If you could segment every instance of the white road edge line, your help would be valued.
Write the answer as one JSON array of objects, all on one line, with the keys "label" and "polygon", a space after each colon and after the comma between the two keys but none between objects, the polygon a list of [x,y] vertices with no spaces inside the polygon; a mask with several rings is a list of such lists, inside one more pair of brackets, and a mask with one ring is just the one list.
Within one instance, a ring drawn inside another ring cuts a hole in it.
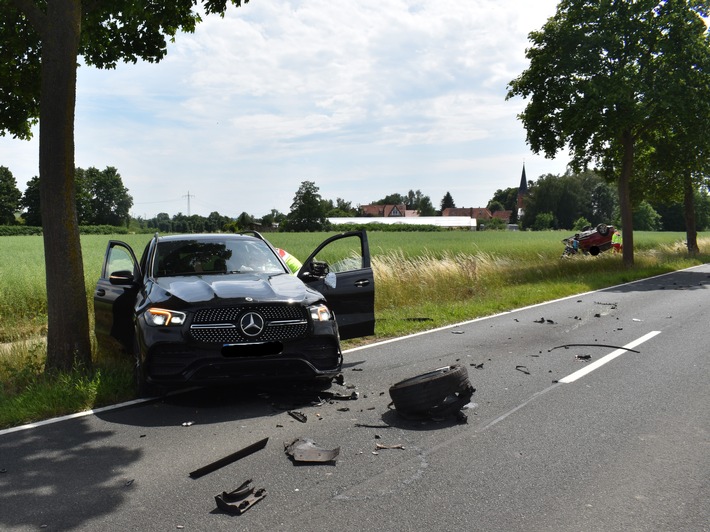
[{"label": "white road edge line", "polygon": [[567,384],[575,381],[604,365],[631,349],[649,340],[662,332],[660,331],[652,331],[647,334],[633,341],[619,349],[590,364],[579,370],[559,380],[559,382]]}]

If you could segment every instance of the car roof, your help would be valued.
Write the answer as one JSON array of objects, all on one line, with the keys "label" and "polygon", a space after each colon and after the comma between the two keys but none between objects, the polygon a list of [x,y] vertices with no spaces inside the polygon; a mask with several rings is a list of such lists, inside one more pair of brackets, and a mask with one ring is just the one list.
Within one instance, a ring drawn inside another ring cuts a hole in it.
[{"label": "car roof", "polygon": [[190,240],[202,241],[221,240],[219,241],[228,240],[261,240],[251,235],[249,235],[230,233],[201,233],[197,234],[184,234],[156,235],[158,241],[163,242]]}]

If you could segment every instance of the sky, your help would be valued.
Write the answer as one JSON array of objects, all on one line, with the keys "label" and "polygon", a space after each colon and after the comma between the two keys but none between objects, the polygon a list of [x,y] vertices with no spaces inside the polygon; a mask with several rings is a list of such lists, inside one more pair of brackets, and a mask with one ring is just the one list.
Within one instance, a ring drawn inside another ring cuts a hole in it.
[{"label": "sky", "polygon": [[[323,199],[365,205],[391,194],[420,190],[437,208],[448,191],[458,207],[485,207],[496,190],[519,186],[523,163],[529,180],[548,173],[563,174],[570,157],[562,152],[553,161],[532,153],[525,141],[526,133],[517,116],[526,104],[520,97],[506,101],[507,84],[527,68],[528,33],[541,28],[557,7],[554,0],[465,1],[383,0],[253,0],[239,8],[230,7],[225,17],[206,16],[194,34],[178,34],[161,63],[120,64],[114,71],[81,66],[78,73],[75,131],[76,167],[116,168],[134,202],[131,215],[150,219],[158,213],[239,216],[243,211],[258,218],[274,209],[287,214],[302,181],[314,181]],[[38,131],[30,142],[0,136],[0,165],[10,168],[21,191],[38,171]]]}]

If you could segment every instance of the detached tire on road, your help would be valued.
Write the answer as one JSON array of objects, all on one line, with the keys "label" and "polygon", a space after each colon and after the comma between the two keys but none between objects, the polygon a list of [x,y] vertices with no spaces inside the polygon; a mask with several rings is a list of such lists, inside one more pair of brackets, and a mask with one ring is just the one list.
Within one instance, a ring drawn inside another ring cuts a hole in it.
[{"label": "detached tire on road", "polygon": [[459,365],[453,365],[440,368],[430,372],[398,382],[389,388],[390,396],[397,411],[406,416],[425,416],[430,417],[439,414],[445,414],[452,410],[459,410],[468,403],[474,390],[469,381],[466,367]]}]

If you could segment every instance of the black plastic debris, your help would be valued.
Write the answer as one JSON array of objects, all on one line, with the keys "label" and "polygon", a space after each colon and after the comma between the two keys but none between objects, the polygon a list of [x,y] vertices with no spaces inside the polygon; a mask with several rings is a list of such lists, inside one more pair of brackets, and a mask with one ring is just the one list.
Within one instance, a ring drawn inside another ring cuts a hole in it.
[{"label": "black plastic debris", "polygon": [[567,344],[554,347],[548,350],[548,352],[558,349],[562,348],[567,349],[571,347],[598,347],[616,349],[624,349],[624,350],[636,353],[640,353],[640,351],[615,345],[603,344],[593,343],[595,344],[583,343],[573,343],[571,344]]},{"label": "black plastic debris", "polygon": [[221,510],[234,515],[240,515],[266,496],[266,492],[265,488],[256,489],[250,485],[253,480],[249,479],[236,489],[230,492],[223,492],[222,494],[215,496],[217,507]]},{"label": "black plastic debris", "polygon": [[306,423],[307,421],[307,417],[304,413],[297,411],[288,411],[288,414],[293,418],[302,423]]},{"label": "black plastic debris", "polygon": [[234,462],[264,448],[269,438],[265,438],[236,452],[194,471],[189,474],[191,478],[195,479],[205,475]]},{"label": "black plastic debris", "polygon": [[530,375],[530,373],[527,367],[523,365],[517,365],[515,369],[527,375]]},{"label": "black plastic debris", "polygon": [[304,438],[297,438],[291,442],[284,444],[285,453],[291,457],[295,462],[333,462],[340,452],[340,447],[332,449],[325,449],[317,446],[314,441]]},{"label": "black plastic debris", "polygon": [[575,358],[577,360],[586,361],[591,360],[591,355],[587,354],[585,355],[576,355]]}]

